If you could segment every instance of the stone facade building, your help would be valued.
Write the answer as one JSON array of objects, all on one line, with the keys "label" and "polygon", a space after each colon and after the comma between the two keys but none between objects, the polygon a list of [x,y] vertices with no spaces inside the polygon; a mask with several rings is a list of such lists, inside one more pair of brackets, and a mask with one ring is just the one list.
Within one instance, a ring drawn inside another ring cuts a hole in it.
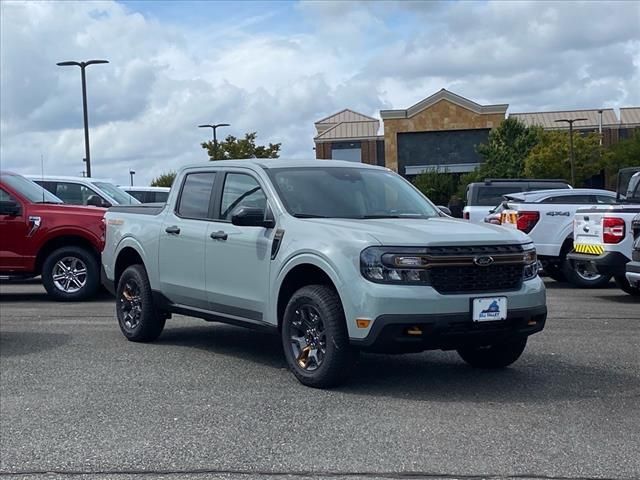
[{"label": "stone facade building", "polygon": [[[443,89],[406,109],[379,111],[383,124],[383,135],[378,134],[380,123],[378,119],[346,109],[316,122],[315,150],[317,159],[339,159],[385,166],[407,177],[412,177],[427,170],[435,169],[457,174],[473,171],[483,161],[475,149],[480,144],[486,142],[490,131],[500,125],[507,115],[508,104],[481,105],[447,90]],[[509,114],[528,125],[537,125],[550,130],[568,130],[567,124],[555,120],[585,118],[574,123],[574,130],[577,134],[591,132],[601,132],[603,145],[607,146],[629,137],[640,127],[640,107],[620,108],[620,120],[613,109],[592,109],[568,111],[513,113]]]}]

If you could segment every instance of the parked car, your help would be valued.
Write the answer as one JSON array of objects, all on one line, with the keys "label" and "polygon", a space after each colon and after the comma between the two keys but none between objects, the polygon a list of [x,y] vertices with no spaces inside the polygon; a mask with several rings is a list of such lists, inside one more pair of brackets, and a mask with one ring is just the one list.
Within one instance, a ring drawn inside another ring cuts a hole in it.
[{"label": "parked car", "polygon": [[568,255],[568,259],[575,265],[581,263],[591,270],[600,274],[613,276],[616,283],[623,291],[632,295],[640,295],[640,288],[629,283],[626,276],[626,266],[631,260],[634,242],[632,224],[633,220],[640,211],[640,166],[620,170],[618,177],[617,198],[618,204],[607,206],[594,206],[577,210],[574,219],[574,250]]},{"label": "parked car", "polygon": [[181,169],[166,205],[114,206],[107,213],[106,245],[103,253],[104,283],[116,296],[116,315],[123,334],[129,341],[146,342],[156,340],[173,313],[279,332],[288,365],[300,382],[313,387],[329,387],[345,377],[359,350],[385,352],[417,352],[433,349],[456,350],[466,362],[476,367],[497,368],[512,364],[524,351],[528,336],[542,330],[547,316],[544,285],[539,277],[535,247],[523,232],[485,224],[473,224],[446,216],[405,179],[387,169],[363,164],[328,160],[323,162],[242,160],[217,162]]},{"label": "parked car", "polygon": [[35,183],[22,176],[3,171],[0,175],[0,248],[0,280],[13,280],[29,278],[41,275],[43,284],[49,295],[57,300],[69,301],[86,299],[96,293],[100,285],[100,253],[104,245],[104,227],[103,218],[105,209],[101,208],[66,205],[59,199]]},{"label": "parked car", "polygon": [[627,263],[626,268],[626,277],[631,287],[636,288],[640,290],[640,213],[634,219],[632,223],[632,228],[634,235],[634,242],[631,262]]},{"label": "parked car", "polygon": [[112,183],[108,181],[94,178],[66,176],[42,176],[28,175],[29,178],[59,198],[65,203],[75,205],[89,205],[108,208],[113,205],[139,204],[140,202],[132,196],[120,189]]},{"label": "parked car", "polygon": [[463,210],[463,218],[474,223],[482,223],[491,210],[502,201],[503,196],[508,194],[522,192],[537,190],[562,189],[568,189],[572,188],[570,184],[563,180],[529,179],[487,179],[483,182],[476,182],[468,185],[466,191],[466,205]]},{"label": "parked car", "polygon": [[168,187],[154,187],[132,186],[120,186],[120,188],[135,198],[142,203],[164,203],[167,201],[170,190]]},{"label": "parked car", "polygon": [[[567,280],[578,287],[593,288],[604,286],[610,282],[611,277],[594,272],[583,263],[577,262],[573,265],[566,258],[567,254],[573,250],[573,218],[576,211],[586,205],[610,205],[616,203],[616,192],[597,189],[556,189],[548,190],[534,191],[505,195],[505,201],[495,209],[493,214],[487,217],[485,221],[509,225],[528,234],[535,244],[539,259],[547,275],[559,281]],[[495,214],[500,218],[496,222]]]}]

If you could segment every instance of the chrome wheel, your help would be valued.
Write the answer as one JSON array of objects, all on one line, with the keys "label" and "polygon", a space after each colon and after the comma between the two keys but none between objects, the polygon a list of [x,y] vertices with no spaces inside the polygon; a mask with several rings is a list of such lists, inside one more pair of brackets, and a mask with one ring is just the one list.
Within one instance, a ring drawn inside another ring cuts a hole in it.
[{"label": "chrome wheel", "polygon": [[322,364],[326,355],[326,334],[324,324],[318,311],[314,306],[306,304],[298,307],[295,311],[295,316],[290,325],[290,334],[289,334],[291,350],[298,366],[307,371],[316,371]]},{"label": "chrome wheel", "polygon": [[582,262],[576,262],[574,269],[577,276],[586,281],[596,281],[600,279],[602,275],[589,269],[586,263]]},{"label": "chrome wheel", "polygon": [[56,262],[53,268],[52,275],[53,283],[56,288],[66,293],[71,294],[78,292],[86,285],[87,279],[87,266],[82,260],[76,257],[65,257]]},{"label": "chrome wheel", "polygon": [[128,280],[122,290],[119,300],[121,313],[122,313],[122,323],[128,330],[134,330],[139,325],[142,314],[142,301],[140,288],[137,283],[132,280]]}]

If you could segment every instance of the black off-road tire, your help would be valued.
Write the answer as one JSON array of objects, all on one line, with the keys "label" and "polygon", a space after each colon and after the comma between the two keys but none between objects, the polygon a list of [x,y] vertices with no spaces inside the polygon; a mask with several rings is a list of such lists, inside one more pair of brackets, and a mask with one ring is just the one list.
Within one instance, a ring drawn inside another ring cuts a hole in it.
[{"label": "black off-road tire", "polygon": [[625,276],[615,276],[614,280],[617,286],[626,293],[633,296],[640,297],[640,288],[632,286],[628,281]]},{"label": "black off-road tire", "polygon": [[[86,248],[78,246],[68,246],[56,249],[46,258],[42,266],[41,274],[42,282],[47,292],[54,300],[61,301],[81,301],[89,298],[96,294],[100,286],[100,277],[99,260],[96,254]],[[58,262],[68,258],[76,259],[86,267],[86,279],[83,286],[74,292],[68,292],[59,288],[54,280],[54,271]]]},{"label": "black off-road tire", "polygon": [[[116,310],[118,322],[122,332],[129,341],[138,342],[151,342],[157,339],[162,332],[166,321],[166,316],[157,309],[153,301],[152,292],[146,271],[143,265],[136,264],[128,267],[121,275],[116,290]],[[133,298],[134,290],[140,301],[136,303],[140,308],[135,325],[127,324],[127,312],[132,303],[127,297]]]},{"label": "black off-road tire", "polygon": [[[328,388],[337,385],[345,380],[351,371],[358,357],[358,351],[350,345],[343,308],[338,294],[332,289],[323,285],[311,285],[303,287],[294,293],[290,299],[284,313],[281,331],[282,342],[287,363],[294,376],[304,385],[316,388]],[[293,328],[293,323],[296,319],[298,309],[306,305],[312,306],[319,314],[324,327],[326,339],[326,351],[321,364],[315,371],[309,371],[301,367],[294,355],[290,336]]]},{"label": "black off-road tire", "polygon": [[612,276],[604,275],[600,275],[591,279],[589,279],[577,272],[572,263],[573,262],[565,261],[563,268],[563,272],[568,282],[579,288],[590,289],[605,288],[610,282]]},{"label": "black off-road tire", "polygon": [[456,350],[463,360],[470,365],[477,368],[495,369],[507,367],[516,361],[521,355],[525,349],[527,342],[527,337],[515,340],[505,343],[480,347],[469,347]]}]

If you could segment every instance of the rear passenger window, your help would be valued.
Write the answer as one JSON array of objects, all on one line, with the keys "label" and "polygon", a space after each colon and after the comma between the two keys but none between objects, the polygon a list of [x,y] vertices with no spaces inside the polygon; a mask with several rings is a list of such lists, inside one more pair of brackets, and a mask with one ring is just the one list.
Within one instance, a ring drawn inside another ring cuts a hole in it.
[{"label": "rear passenger window", "polygon": [[96,192],[82,184],[67,182],[51,182],[50,187],[44,187],[48,190],[62,200],[64,203],[76,205],[88,205],[88,199],[92,196],[97,196],[101,198]]},{"label": "rear passenger window", "polygon": [[616,203],[616,199],[617,198],[608,196],[600,195],[596,195],[597,203],[600,204],[612,204]]},{"label": "rear passenger window", "polygon": [[211,195],[215,178],[215,172],[203,172],[199,173],[188,174],[184,182],[177,210],[177,214],[182,217],[197,219],[205,219],[210,218],[208,214]]},{"label": "rear passenger window", "polygon": [[487,186],[478,188],[477,201],[476,205],[483,206],[495,206],[502,202],[504,195],[523,191],[524,187],[520,185],[518,186]]},{"label": "rear passenger window", "polygon": [[243,206],[263,209],[266,210],[266,198],[260,186],[254,178],[249,175],[229,173],[226,177],[223,192],[220,215],[220,218],[224,220],[231,220],[231,215],[235,209]]},{"label": "rear passenger window", "polygon": [[564,196],[560,196],[550,197],[541,202],[547,204],[568,204],[566,205],[575,204],[594,204],[594,197],[591,195],[566,195]]}]

